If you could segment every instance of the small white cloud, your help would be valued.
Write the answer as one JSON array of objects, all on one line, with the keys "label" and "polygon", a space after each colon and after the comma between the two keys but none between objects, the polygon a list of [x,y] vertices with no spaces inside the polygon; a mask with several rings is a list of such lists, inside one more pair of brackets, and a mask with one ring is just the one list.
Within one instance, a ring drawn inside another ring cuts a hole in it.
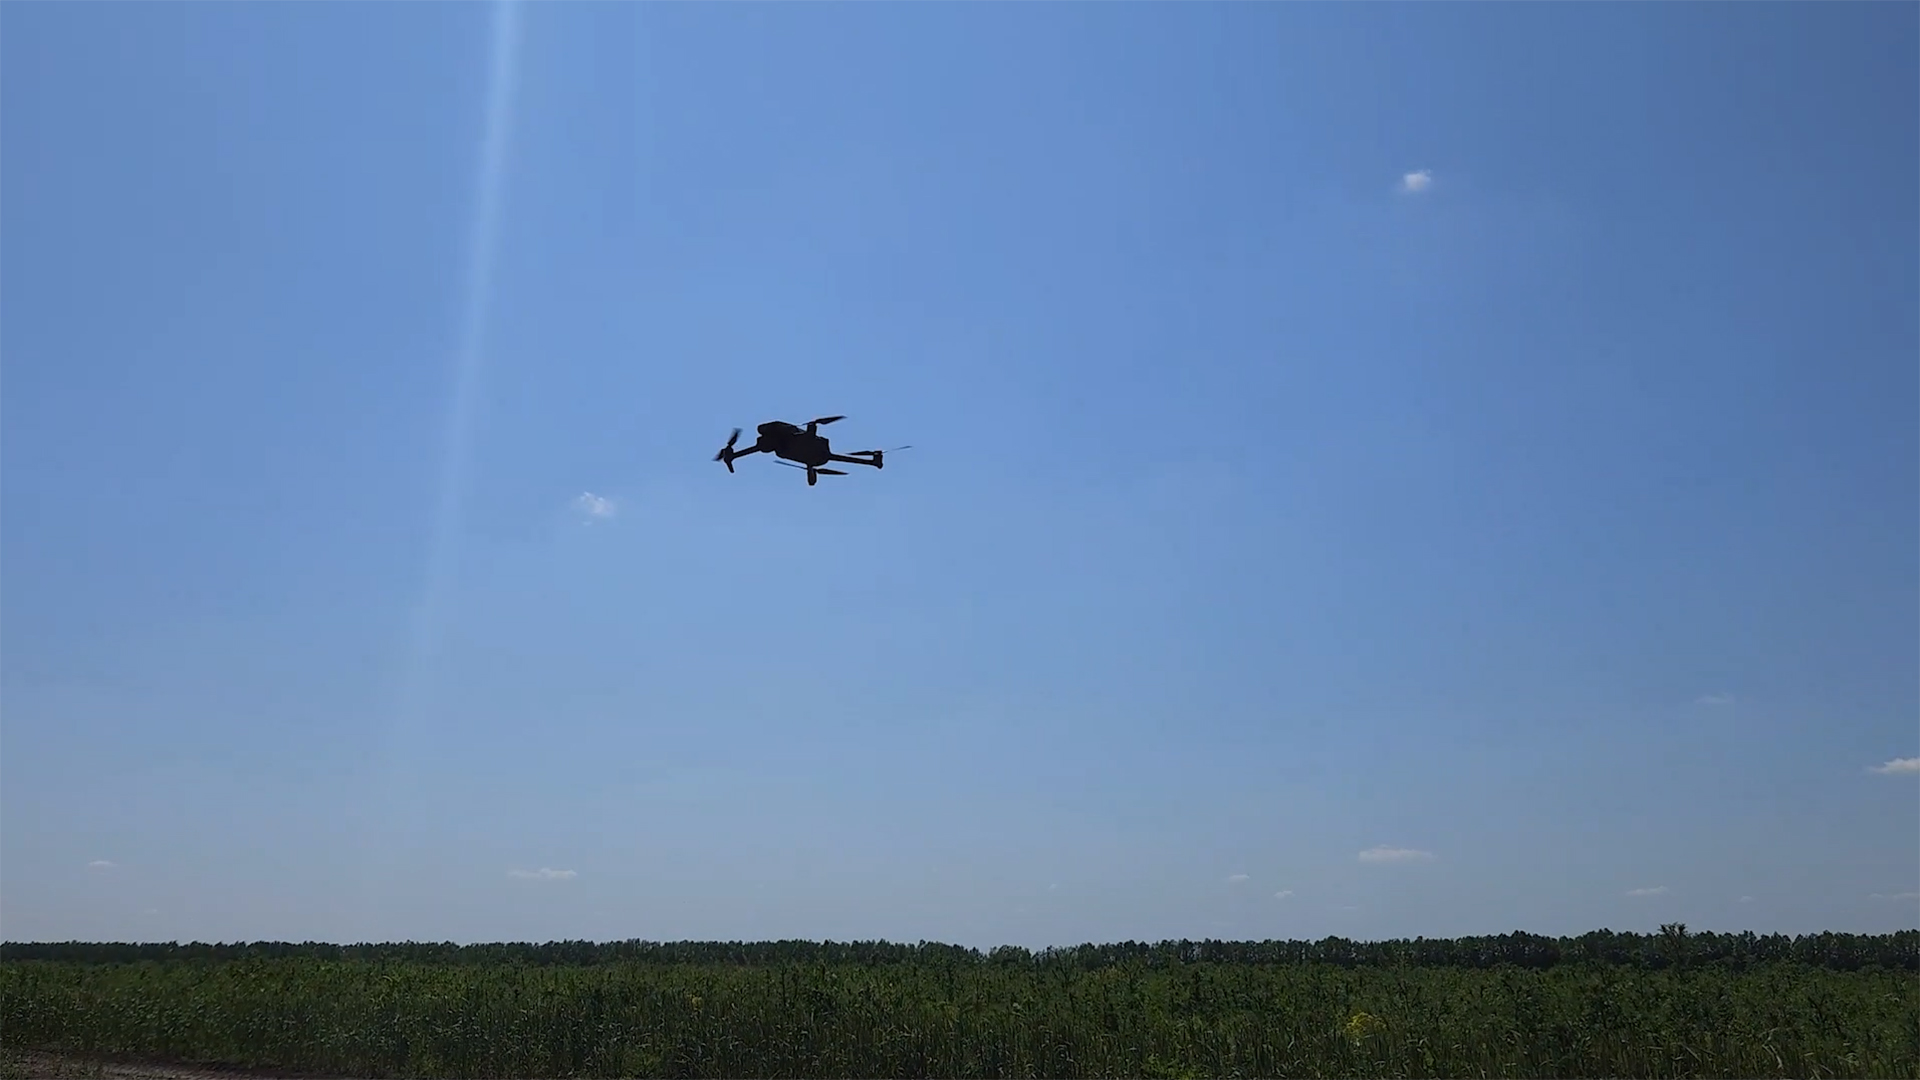
[{"label": "small white cloud", "polygon": [[1920,757],[1892,759],[1879,766],[1869,767],[1871,772],[1888,775],[1911,774],[1920,774]]},{"label": "small white cloud", "polygon": [[609,519],[617,514],[617,506],[612,499],[588,492],[584,492],[573,500],[574,509],[583,515],[587,523]]},{"label": "small white cloud", "polygon": [[1406,193],[1420,193],[1429,189],[1432,183],[1432,177],[1429,170],[1422,169],[1403,175],[1400,190]]},{"label": "small white cloud", "polygon": [[1059,885],[1057,883],[1053,883],[1048,885],[1047,890],[1050,892],[1056,891],[1059,889]]},{"label": "small white cloud", "polygon": [[1748,895],[1744,895],[1738,898],[1737,903],[1744,904],[1750,904],[1755,902],[1755,897]]},{"label": "small white cloud", "polygon": [[1869,899],[1874,900],[1886,900],[1907,901],[1920,900],[1920,892],[1905,892],[1894,894],[1870,894]]},{"label": "small white cloud", "polygon": [[1736,700],[1733,694],[1723,692],[1704,695],[1696,699],[1696,704],[1704,706],[1732,706]]},{"label": "small white cloud", "polygon": [[568,869],[560,869],[542,868],[538,870],[526,870],[516,869],[509,872],[512,877],[523,879],[546,880],[568,880],[577,877],[576,871]]},{"label": "small white cloud", "polygon": [[1227,881],[1235,884],[1247,882],[1251,878],[1246,873],[1236,873],[1228,876]]},{"label": "small white cloud", "polygon": [[1284,900],[1292,897],[1296,894],[1291,890],[1280,890],[1274,894],[1274,898]]},{"label": "small white cloud", "polygon": [[1396,848],[1380,845],[1357,853],[1359,861],[1373,863],[1430,861],[1436,858],[1434,854],[1426,851],[1404,848]]},{"label": "small white cloud", "polygon": [[1658,886],[1632,889],[1627,891],[1626,895],[1632,897],[1643,897],[1664,895],[1669,891],[1667,886],[1662,885]]},{"label": "small white cloud", "polygon": [[96,859],[88,863],[89,868],[100,870],[111,869],[117,865],[114,862],[103,859]]}]

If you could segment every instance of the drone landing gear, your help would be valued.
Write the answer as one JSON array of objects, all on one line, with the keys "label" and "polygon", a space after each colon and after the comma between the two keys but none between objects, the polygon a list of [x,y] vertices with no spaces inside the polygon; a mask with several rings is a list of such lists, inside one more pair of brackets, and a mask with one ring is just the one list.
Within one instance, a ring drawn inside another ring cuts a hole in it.
[{"label": "drone landing gear", "polygon": [[810,487],[817,484],[818,474],[845,476],[849,474],[841,470],[815,466],[802,465],[784,460],[777,459],[780,464],[792,467],[805,469],[807,473],[807,482]]}]

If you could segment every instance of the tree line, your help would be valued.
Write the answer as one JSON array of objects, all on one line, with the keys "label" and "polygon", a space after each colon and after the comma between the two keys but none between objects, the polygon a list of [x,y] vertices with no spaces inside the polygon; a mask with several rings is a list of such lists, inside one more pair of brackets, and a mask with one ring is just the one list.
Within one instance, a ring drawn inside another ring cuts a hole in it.
[{"label": "tree line", "polygon": [[986,950],[933,942],[779,940],[759,942],[562,941],[467,944],[416,941],[349,944],[314,942],[0,942],[0,961],[49,961],[74,963],[203,962],[303,958],[455,965],[591,966],[605,964],[780,966],[790,965],[865,966],[901,965],[1006,966],[1074,972],[1121,966],[1160,967],[1196,964],[1259,965],[1321,964],[1342,967],[1522,968],[1539,970],[1569,963],[1654,970],[1674,966],[1718,966],[1740,971],[1756,965],[1791,963],[1844,972],[1873,968],[1920,971],[1920,929],[1877,935],[1826,932],[1806,935],[1691,932],[1682,924],[1669,924],[1654,934],[1598,930],[1576,936],[1553,937],[1519,932],[1499,935],[1359,941],[1336,936],[1316,940],[1227,941],[1211,939],[1076,945],[1035,950],[1009,945]]}]

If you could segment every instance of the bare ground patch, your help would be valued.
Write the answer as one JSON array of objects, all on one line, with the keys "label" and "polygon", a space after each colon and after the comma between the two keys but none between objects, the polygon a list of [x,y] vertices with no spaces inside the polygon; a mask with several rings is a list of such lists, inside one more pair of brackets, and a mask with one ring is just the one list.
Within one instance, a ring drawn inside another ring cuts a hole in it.
[{"label": "bare ground patch", "polygon": [[0,1049],[0,1080],[328,1080],[314,1075],[283,1071],[246,1069],[24,1050]]}]

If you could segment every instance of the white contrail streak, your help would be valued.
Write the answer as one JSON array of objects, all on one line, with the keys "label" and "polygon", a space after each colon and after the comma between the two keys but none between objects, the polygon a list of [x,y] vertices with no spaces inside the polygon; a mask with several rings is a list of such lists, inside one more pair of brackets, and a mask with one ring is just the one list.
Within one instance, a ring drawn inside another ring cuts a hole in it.
[{"label": "white contrail streak", "polygon": [[[433,524],[423,616],[436,614],[446,583],[449,557],[456,542],[465,491],[477,391],[482,365],[506,175],[506,159],[511,137],[519,42],[519,0],[495,0],[491,28],[491,49],[484,133],[464,285],[464,301],[455,379],[444,432],[438,502]],[[431,634],[430,622],[418,629]]]},{"label": "white contrail streak", "polygon": [[445,421],[438,490],[422,594],[414,611],[402,705],[403,719],[412,720],[425,704],[435,645],[455,568],[480,379],[482,373],[510,141],[519,37],[519,5],[517,0],[496,0],[492,11],[490,63],[484,132],[465,272],[463,306],[454,380]]},{"label": "white contrail streak", "polygon": [[434,649],[455,566],[480,379],[482,373],[510,140],[519,38],[519,5],[517,0],[496,0],[493,9],[489,74],[484,131],[465,271],[463,306],[454,379],[445,420],[438,491],[422,593],[414,612],[402,706],[404,719],[413,719],[425,704]]},{"label": "white contrail streak", "polygon": [[387,837],[387,856],[398,859],[400,852],[392,849],[392,829],[406,829],[415,786],[408,775],[424,747],[418,742],[432,703],[436,652],[457,563],[460,528],[483,367],[512,132],[520,33],[519,0],[495,0],[490,24],[489,72],[483,131],[467,250],[454,374],[444,423],[437,492],[421,592],[411,612],[391,724],[385,732],[379,764],[384,791],[373,826]]}]

